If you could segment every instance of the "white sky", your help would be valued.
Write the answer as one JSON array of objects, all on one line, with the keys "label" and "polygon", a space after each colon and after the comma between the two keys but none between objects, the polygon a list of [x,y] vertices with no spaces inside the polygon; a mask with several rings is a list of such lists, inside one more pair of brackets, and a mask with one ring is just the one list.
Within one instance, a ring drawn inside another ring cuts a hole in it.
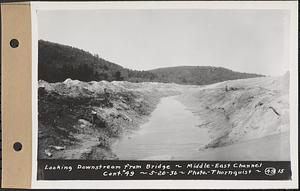
[{"label": "white sky", "polygon": [[39,38],[50,41],[73,46],[90,52],[112,62],[131,69],[145,70],[164,67],[188,65],[199,66],[221,66],[235,71],[257,73],[268,75],[280,75],[288,71],[288,64],[289,12],[281,10],[198,10],[79,10],[45,11],[38,11],[38,22]]}]

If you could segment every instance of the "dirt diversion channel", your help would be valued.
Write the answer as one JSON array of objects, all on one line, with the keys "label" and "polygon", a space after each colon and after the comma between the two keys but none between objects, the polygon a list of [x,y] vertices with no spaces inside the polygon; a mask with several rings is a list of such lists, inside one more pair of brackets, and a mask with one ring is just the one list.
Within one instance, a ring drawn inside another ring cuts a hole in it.
[{"label": "dirt diversion channel", "polygon": [[123,137],[113,145],[113,151],[121,160],[159,160],[194,159],[193,155],[198,151],[201,146],[209,141],[207,130],[196,127],[199,124],[198,119],[191,111],[187,110],[183,104],[176,100],[176,96],[162,98],[156,109],[153,112],[148,122],[141,126],[141,128],[133,134]]}]

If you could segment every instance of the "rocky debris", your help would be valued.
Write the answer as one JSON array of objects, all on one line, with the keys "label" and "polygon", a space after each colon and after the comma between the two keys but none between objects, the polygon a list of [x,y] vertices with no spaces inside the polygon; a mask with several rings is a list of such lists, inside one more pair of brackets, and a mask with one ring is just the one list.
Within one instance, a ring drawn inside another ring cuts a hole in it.
[{"label": "rocky debris", "polygon": [[99,144],[97,145],[104,148],[109,148],[111,143],[110,139],[107,135],[103,134],[102,135],[98,137]]},{"label": "rocky debris", "polygon": [[52,157],[53,154],[51,153],[49,149],[47,149],[44,151],[45,153],[48,157]]},{"label": "rocky debris", "polygon": [[242,87],[228,87],[226,84],[225,89],[226,92],[231,91],[235,91],[243,89]]},{"label": "rocky debris", "polygon": [[259,106],[261,106],[265,103],[259,102],[255,105],[255,108]]},{"label": "rocky debris", "polygon": [[80,128],[83,128],[92,126],[92,124],[88,121],[84,119],[79,119],[78,122]]},{"label": "rocky debris", "polygon": [[57,151],[62,150],[66,149],[66,146],[58,146],[50,145],[49,147],[50,149],[59,150]]}]

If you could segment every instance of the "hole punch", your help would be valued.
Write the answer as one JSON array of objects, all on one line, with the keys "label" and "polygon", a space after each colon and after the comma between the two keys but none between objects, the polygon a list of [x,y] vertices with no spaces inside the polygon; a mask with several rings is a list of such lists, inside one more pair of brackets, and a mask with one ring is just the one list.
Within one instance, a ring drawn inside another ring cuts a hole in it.
[{"label": "hole punch", "polygon": [[10,46],[13,48],[15,48],[19,47],[19,41],[16,39],[12,39],[10,42]]},{"label": "hole punch", "polygon": [[22,144],[19,142],[15,142],[17,143],[14,143],[13,147],[15,151],[21,151],[22,149]]}]

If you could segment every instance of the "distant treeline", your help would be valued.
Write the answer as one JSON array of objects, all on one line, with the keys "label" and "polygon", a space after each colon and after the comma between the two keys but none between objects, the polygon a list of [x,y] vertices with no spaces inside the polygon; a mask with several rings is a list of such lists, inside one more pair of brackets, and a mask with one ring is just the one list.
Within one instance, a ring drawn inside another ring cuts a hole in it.
[{"label": "distant treeline", "polygon": [[149,82],[172,82],[182,84],[190,84],[201,85],[214,83],[227,80],[257,77],[262,76],[262,75],[244,73],[235,72],[221,67],[199,66],[185,66],[179,67],[163,68],[147,71],[140,71],[128,69],[116,64],[103,59],[86,51],[73,47],[50,42],[42,40],[39,40],[38,57],[38,78],[50,82],[61,82],[68,78],[84,81],[102,81],[100,80],[112,81]]}]

